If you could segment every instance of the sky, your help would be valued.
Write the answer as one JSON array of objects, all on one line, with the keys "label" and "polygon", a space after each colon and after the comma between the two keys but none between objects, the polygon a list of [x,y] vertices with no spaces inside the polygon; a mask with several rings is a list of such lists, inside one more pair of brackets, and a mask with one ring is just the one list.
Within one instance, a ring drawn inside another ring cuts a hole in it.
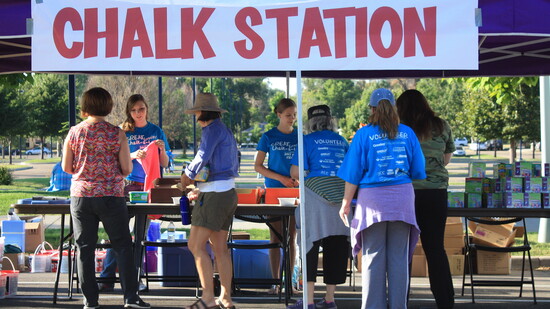
[{"label": "sky", "polygon": [[[273,88],[279,89],[286,92],[286,78],[282,77],[269,77],[271,78],[266,78],[266,82],[268,82],[271,86]],[[289,86],[290,88],[290,96],[295,96],[297,91],[296,78],[290,78]]]}]

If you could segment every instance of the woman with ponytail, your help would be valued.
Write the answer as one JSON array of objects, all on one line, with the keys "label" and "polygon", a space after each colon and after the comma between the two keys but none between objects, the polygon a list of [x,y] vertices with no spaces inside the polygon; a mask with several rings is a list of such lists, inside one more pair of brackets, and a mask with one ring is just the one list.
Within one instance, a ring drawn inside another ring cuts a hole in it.
[{"label": "woman with ponytail", "polygon": [[[413,179],[425,179],[425,160],[418,140],[413,130],[406,125],[400,124],[393,94],[388,89],[380,88],[372,93],[369,104],[370,110],[369,124],[357,131],[337,175],[345,181],[344,196],[339,214],[345,224],[349,224],[348,215],[352,216],[351,223],[351,245],[354,256],[361,250],[363,267],[362,280],[362,309],[371,308],[407,308],[407,295],[409,275],[409,264],[420,232],[415,217]],[[358,188],[358,195],[354,214],[351,213],[351,202]]]}]

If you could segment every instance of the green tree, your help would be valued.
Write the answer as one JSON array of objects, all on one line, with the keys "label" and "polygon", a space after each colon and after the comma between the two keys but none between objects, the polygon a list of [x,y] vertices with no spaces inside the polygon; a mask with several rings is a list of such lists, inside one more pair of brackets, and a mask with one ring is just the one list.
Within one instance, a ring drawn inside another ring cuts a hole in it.
[{"label": "green tree", "polygon": [[484,89],[489,95],[500,107],[502,111],[501,116],[503,125],[502,130],[503,137],[510,139],[510,162],[515,161],[516,155],[516,145],[519,140],[534,141],[540,139],[540,118],[538,77],[486,77],[482,78],[468,79],[468,85],[473,89]]},{"label": "green tree", "polygon": [[[2,149],[0,150],[3,158],[7,153],[9,157],[9,163],[12,164],[12,141],[16,135],[21,134],[25,132],[25,116],[24,109],[21,105],[21,101],[17,100],[18,90],[13,87],[9,87],[0,84],[0,136],[2,140]],[[6,145],[8,149],[8,153],[4,152]]]},{"label": "green tree", "polygon": [[[26,113],[28,113],[28,124],[30,129],[30,133],[40,138],[41,142],[41,147],[44,147],[46,136],[60,137],[64,122],[68,120],[68,84],[66,76],[55,74],[37,74],[33,85],[28,84],[21,98],[24,102]],[[40,156],[44,159],[44,151]]]}]

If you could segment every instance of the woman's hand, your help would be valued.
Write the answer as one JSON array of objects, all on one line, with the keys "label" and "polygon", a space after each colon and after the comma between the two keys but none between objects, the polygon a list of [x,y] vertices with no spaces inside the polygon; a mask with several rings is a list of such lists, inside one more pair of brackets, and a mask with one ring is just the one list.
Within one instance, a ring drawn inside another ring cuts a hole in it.
[{"label": "woman's hand", "polygon": [[283,178],[279,180],[285,187],[293,188],[298,186],[300,182],[290,177],[283,176]]},{"label": "woman's hand", "polygon": [[131,153],[131,158],[134,159],[142,159],[146,158],[147,154],[146,151],[142,151],[141,149]]},{"label": "woman's hand", "polygon": [[185,173],[182,173],[181,178],[180,176],[182,186],[184,190],[189,185],[193,183],[193,180],[188,177]]},{"label": "woman's hand", "polygon": [[196,200],[198,198],[200,191],[198,188],[196,188],[194,189],[187,194],[188,199],[191,201]]},{"label": "woman's hand", "polygon": [[348,216],[348,215],[350,212],[350,204],[344,201],[343,200],[339,213],[341,219],[346,227],[349,227]]},{"label": "woman's hand", "polygon": [[161,151],[165,151],[165,144],[163,140],[159,139],[156,139],[154,143],[158,146]]}]

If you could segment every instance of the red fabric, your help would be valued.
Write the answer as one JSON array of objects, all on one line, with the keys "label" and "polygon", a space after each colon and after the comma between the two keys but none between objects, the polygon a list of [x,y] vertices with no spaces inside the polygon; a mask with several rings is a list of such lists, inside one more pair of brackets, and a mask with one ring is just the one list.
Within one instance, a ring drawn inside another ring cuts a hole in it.
[{"label": "red fabric", "polygon": [[155,142],[151,142],[148,146],[143,149],[147,154],[146,157],[142,159],[138,159],[138,161],[142,166],[146,175],[144,183],[144,191],[149,191],[153,186],[153,181],[158,178],[160,178],[160,166],[159,149]]},{"label": "red fabric", "polygon": [[[154,186],[153,183],[154,180],[161,177],[160,172],[160,166],[159,149],[155,142],[152,142],[142,150],[146,152],[146,157],[142,159],[138,159],[138,162],[141,164],[146,175],[144,183],[144,191],[150,192],[150,189]],[[148,215],[148,218],[153,219],[158,219],[163,215]],[[149,194],[149,202],[151,202],[151,194]]]}]

